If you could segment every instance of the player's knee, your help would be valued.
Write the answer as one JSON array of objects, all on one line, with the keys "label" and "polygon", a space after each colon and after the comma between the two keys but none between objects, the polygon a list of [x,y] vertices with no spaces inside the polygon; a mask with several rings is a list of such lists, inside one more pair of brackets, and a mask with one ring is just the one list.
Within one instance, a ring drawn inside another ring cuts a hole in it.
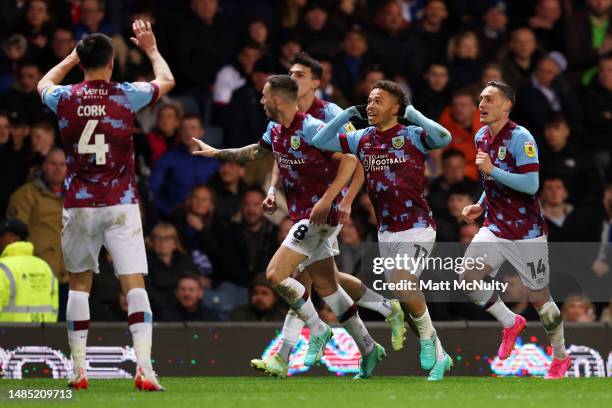
[{"label": "player's knee", "polygon": [[271,265],[267,268],[266,273],[266,278],[269,283],[272,287],[278,286],[282,281],[283,279],[279,274],[276,268],[272,265]]}]

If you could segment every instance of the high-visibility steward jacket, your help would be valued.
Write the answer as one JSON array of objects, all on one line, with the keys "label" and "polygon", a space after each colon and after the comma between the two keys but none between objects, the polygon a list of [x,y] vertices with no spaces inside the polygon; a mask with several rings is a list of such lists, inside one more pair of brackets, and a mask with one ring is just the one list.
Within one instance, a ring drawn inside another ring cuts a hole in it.
[{"label": "high-visibility steward jacket", "polygon": [[59,299],[58,288],[58,282],[49,265],[43,260],[33,255],[34,247],[32,243],[24,241],[18,241],[6,246],[0,257],[0,322],[57,322]]}]

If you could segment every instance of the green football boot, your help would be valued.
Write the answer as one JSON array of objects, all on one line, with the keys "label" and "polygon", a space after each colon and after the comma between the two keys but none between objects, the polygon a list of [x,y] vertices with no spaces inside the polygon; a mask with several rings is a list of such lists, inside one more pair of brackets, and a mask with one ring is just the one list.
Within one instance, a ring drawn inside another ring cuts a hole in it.
[{"label": "green football boot", "polygon": [[404,345],[406,329],[405,326],[404,313],[398,300],[394,299],[390,301],[392,312],[386,319],[386,321],[389,325],[391,329],[392,335],[392,348],[394,351],[398,351],[402,349]]},{"label": "green football boot", "polygon": [[255,359],[251,360],[250,365],[255,369],[266,374],[279,378],[286,378],[288,374],[288,363],[283,360],[279,354],[275,354],[264,359]]},{"label": "green football boot", "polygon": [[382,346],[377,343],[375,343],[372,351],[368,354],[362,357],[360,363],[360,372],[353,379],[366,379],[371,377],[373,371],[377,365],[386,355],[386,351]]},{"label": "green football boot", "polygon": [[439,381],[444,378],[445,372],[449,371],[453,364],[453,360],[448,354],[444,353],[444,359],[436,361],[426,381]]},{"label": "green football boot", "polygon": [[333,333],[331,327],[323,322],[325,329],[320,335],[312,335],[312,330],[310,337],[308,345],[308,349],[304,359],[304,366],[314,366],[320,359],[323,356],[327,342],[333,337]]}]

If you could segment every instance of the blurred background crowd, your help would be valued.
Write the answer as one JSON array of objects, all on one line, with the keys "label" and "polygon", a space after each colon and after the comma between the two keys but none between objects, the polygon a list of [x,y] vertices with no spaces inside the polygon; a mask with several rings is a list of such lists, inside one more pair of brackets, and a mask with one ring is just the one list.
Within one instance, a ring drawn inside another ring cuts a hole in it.
[{"label": "blurred background crowd", "polygon": [[[485,0],[123,0],[3,0],[0,7],[0,214],[25,223],[36,255],[47,261],[60,283],[61,298],[67,293],[67,273],[64,269],[60,247],[62,185],[67,168],[54,115],[41,104],[35,86],[44,73],[69,54],[79,40],[91,32],[102,32],[114,38],[116,48],[114,81],[139,81],[153,79],[148,59],[129,40],[133,19],[151,20],[162,55],[167,59],[178,83],[172,94],[138,114],[134,138],[138,179],[149,262],[148,289],[156,321],[231,320],[283,320],[286,310],[262,275],[270,258],[292,225],[282,210],[273,217],[265,216],[260,206],[270,181],[271,160],[243,165],[192,156],[193,136],[217,147],[239,147],[259,141],[268,121],[259,102],[267,75],[288,72],[293,55],[303,50],[322,62],[323,76],[316,96],[344,107],[364,103],[373,84],[384,77],[402,84],[415,107],[450,130],[454,141],[443,151],[432,153],[428,160],[428,198],[438,225],[438,241],[469,243],[479,226],[461,223],[461,209],[476,200],[482,191],[476,166],[473,136],[479,128],[478,95],[484,83],[492,79],[508,82],[517,92],[517,102],[510,118],[531,130],[539,146],[541,168],[540,197],[552,241],[600,243],[601,248],[583,273],[603,280],[609,272],[607,247],[611,239],[612,190],[609,186],[612,142],[612,0],[538,0],[534,2]],[[340,232],[338,266],[345,272],[361,276],[361,244],[376,241],[376,218],[366,193],[356,198],[350,220]],[[113,259],[105,252],[100,256],[101,274],[96,277],[90,301],[92,320],[125,320],[127,304],[113,275]],[[579,297],[565,300],[563,310],[565,321],[612,321],[611,307]],[[442,304],[432,309],[434,319],[488,319],[488,315],[466,305]],[[83,80],[77,67],[64,78],[66,85]],[[529,316],[528,302],[516,302],[513,307]],[[322,315],[333,318],[322,305]]]}]

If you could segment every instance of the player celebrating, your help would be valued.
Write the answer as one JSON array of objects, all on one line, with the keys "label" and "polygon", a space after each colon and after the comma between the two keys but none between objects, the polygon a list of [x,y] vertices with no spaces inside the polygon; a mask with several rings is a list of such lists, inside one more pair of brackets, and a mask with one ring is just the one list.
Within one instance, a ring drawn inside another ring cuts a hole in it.
[{"label": "player celebrating", "polygon": [[[484,178],[484,191],[478,203],[463,208],[463,216],[467,222],[474,222],[486,209],[484,225],[475,236],[467,250],[465,256],[474,259],[486,255],[486,266],[482,269],[466,271],[460,278],[468,282],[481,280],[488,275],[495,276],[501,265],[507,260],[518,270],[523,284],[527,287],[530,301],[537,311],[552,345],[553,360],[545,379],[563,378],[571,362],[564,345],[564,333],[561,315],[549,292],[548,250],[547,246],[546,227],[536,195],[539,185],[538,178],[539,166],[536,142],[529,131],[509,120],[509,114],[515,102],[515,94],[512,88],[505,83],[494,81],[488,83],[480,95],[481,101],[479,105],[481,123],[486,124],[474,135],[477,152],[476,163]],[[526,322],[523,317],[512,312],[501,300],[494,290],[466,292],[469,297],[497,319],[503,325],[502,342],[498,351],[498,358],[505,359],[511,355],[517,337],[525,328]]]},{"label": "player celebrating", "polygon": [[277,123],[258,143],[237,149],[218,150],[198,140],[201,150],[196,155],[243,162],[260,159],[273,152],[279,167],[281,180],[287,197],[289,212],[294,224],[286,238],[271,260],[266,272],[269,282],[310,329],[309,347],[304,360],[305,365],[312,366],[319,360],[328,341],[332,336],[331,328],[320,319],[305,287],[291,276],[298,266],[308,267],[314,287],[355,341],[362,355],[359,375],[355,378],[369,378],[377,363],[385,356],[385,349],[373,341],[359,316],[354,302],[336,281],[333,244],[340,229],[338,207],[341,191],[351,178],[357,162],[354,156],[322,152],[309,144],[309,140],[324,123],[308,115],[298,111],[297,102],[298,84],[287,75],[274,75],[268,78],[263,90],[262,103],[268,117]]},{"label": "player celebrating", "polygon": [[[298,83],[298,109],[326,123],[342,112],[341,108],[334,104],[316,98],[315,92],[320,83],[320,79],[323,70],[320,63],[305,53],[298,53],[293,60],[288,75]],[[337,279],[340,285],[358,305],[376,311],[385,317],[392,329],[392,346],[395,351],[402,349],[405,336],[404,314],[398,301],[387,299],[365,286],[357,277],[337,271]],[[299,339],[304,323],[294,311],[290,310],[286,317],[281,334],[281,345],[279,352],[264,359],[251,359],[251,366],[258,370],[271,375],[283,378],[287,376],[291,351]],[[363,183],[363,167],[359,166],[348,189],[338,206],[340,224],[344,224],[350,215],[351,206]],[[276,210],[276,190],[279,186],[278,167],[275,163],[273,170],[271,185],[267,198],[262,205],[270,215]],[[311,291],[312,283],[309,274],[309,268],[294,274],[294,278],[304,285],[309,293]],[[269,133],[277,124],[271,121],[263,138],[269,138]]]},{"label": "player celebrating", "polygon": [[[38,84],[43,103],[56,113],[67,160],[68,171],[64,186],[65,190],[62,237],[62,250],[66,268],[70,273],[70,288],[67,309],[68,338],[74,367],[74,377],[68,385],[77,389],[88,388],[86,356],[86,344],[90,318],[88,299],[94,272],[98,273],[98,255],[103,244],[112,256],[115,270],[127,299],[129,328],[132,335],[137,361],[136,387],[141,390],[158,391],[164,390],[157,380],[151,364],[152,315],[143,275],[148,271],[136,187],[132,133],[134,117],[137,111],[154,102],[173,88],[175,83],[169,67],[158,51],[150,23],[137,20],[133,24],[134,36],[133,41],[148,57],[152,63],[155,79],[149,83],[110,83],[113,68],[114,46],[110,38],[102,34],[92,34],[80,41],[73,52],[45,75]],[[67,73],[78,63],[84,71],[85,81],[76,85],[58,86]]]},{"label": "player celebrating", "polygon": [[[319,131],[313,139],[313,144],[323,149],[356,154],[363,164],[369,194],[377,214],[381,256],[394,258],[398,255],[413,258],[426,257],[432,250],[435,240],[435,226],[430,209],[424,197],[425,183],[425,162],[427,151],[449,145],[452,136],[446,129],[424,116],[411,105],[405,108],[405,118],[420,126],[404,126],[398,122],[398,115],[405,103],[405,95],[401,88],[393,82],[384,80],[376,82],[369,96],[366,111],[370,127],[349,133],[340,132],[342,125],[355,115],[362,116],[356,107],[349,108]],[[410,314],[418,330],[421,347],[420,357],[422,369],[430,370],[429,381],[441,380],[452,365],[452,359],[446,354],[432,324],[423,293],[418,289],[408,292],[401,303]],[[411,271],[395,269],[385,271],[388,282],[407,280],[417,283],[422,267]]]}]

